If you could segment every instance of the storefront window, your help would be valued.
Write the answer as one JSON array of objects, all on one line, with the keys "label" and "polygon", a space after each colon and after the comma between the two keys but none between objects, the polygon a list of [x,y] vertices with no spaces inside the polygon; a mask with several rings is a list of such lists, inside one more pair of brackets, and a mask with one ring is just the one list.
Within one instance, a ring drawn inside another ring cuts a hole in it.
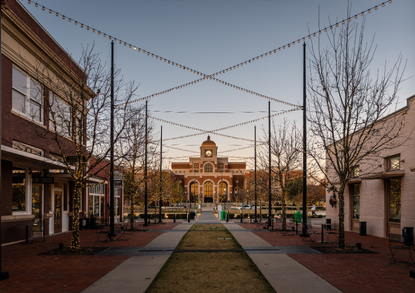
[{"label": "storefront window", "polygon": [[353,187],[353,219],[359,219],[360,213],[360,184],[354,184]]},{"label": "storefront window", "polygon": [[26,190],[25,169],[13,168],[12,173],[12,211],[15,212],[25,212],[26,210],[26,201],[27,203],[26,194]]},{"label": "storefront window", "polygon": [[89,209],[89,217],[92,217],[93,215],[93,196],[89,196],[89,205],[88,203]]},{"label": "storefront window", "polygon": [[395,222],[400,223],[401,219],[401,179],[390,179],[389,182],[389,222]]}]

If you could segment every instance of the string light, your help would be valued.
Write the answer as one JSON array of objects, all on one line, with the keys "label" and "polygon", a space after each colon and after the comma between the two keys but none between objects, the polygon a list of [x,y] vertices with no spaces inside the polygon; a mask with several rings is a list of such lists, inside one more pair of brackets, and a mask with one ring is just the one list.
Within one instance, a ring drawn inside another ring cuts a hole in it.
[{"label": "string light", "polygon": [[[263,54],[259,55],[255,58],[250,59],[232,66],[228,68],[226,70],[224,69],[210,75],[207,75],[208,77],[215,76],[222,73],[228,72],[228,69],[230,70],[238,68],[244,64],[246,65],[252,61],[259,60],[259,57],[263,58],[268,56],[267,52]],[[287,44],[282,46],[284,50],[286,46],[290,47],[290,44],[294,45],[296,41],[292,41]],[[361,12],[362,17],[366,11],[370,14],[372,8],[370,8]],[[181,64],[175,63],[173,61],[172,65],[176,64],[176,66],[180,68],[185,67]],[[147,50],[148,56],[154,57],[154,53],[148,52]],[[199,75],[199,72],[194,70],[189,70],[193,73]],[[39,7],[40,4],[34,1],[35,7]],[[380,4],[384,8],[386,2]],[[42,6],[42,10],[48,9],[44,6]],[[59,16],[61,14],[58,12],[56,12],[56,16]],[[29,0],[26,2],[29,4],[33,3]],[[379,4],[373,8],[377,10]],[[317,32],[311,34],[315,37]],[[167,60],[164,58],[160,57],[160,60]],[[49,9],[49,13],[52,13],[52,9]],[[281,47],[279,47],[277,51],[281,51]],[[275,54],[277,49],[277,48],[273,50]],[[62,15],[62,18],[65,19],[65,15]],[[75,26],[78,23],[75,19]],[[338,27],[339,23],[336,23],[336,27]],[[327,27],[323,29],[327,32]],[[270,50],[269,55],[271,55],[272,50]],[[392,3],[392,0],[390,0],[387,2]],[[349,23],[351,20],[351,18],[348,18]],[[343,25],[345,22],[345,20],[342,20]],[[302,39],[305,41],[305,35]],[[357,19],[357,15],[355,15],[355,19]],[[330,29],[332,29],[332,25],[330,25]],[[87,30],[89,30],[89,26],[87,26]],[[321,30],[317,33],[321,34]],[[106,33],[104,33],[104,37],[106,37]],[[306,36],[310,39],[310,35]],[[120,44],[124,41],[120,40]],[[124,46],[126,46],[126,42],[124,42]],[[134,46],[134,50],[136,50],[136,46]],[[82,29],[84,24],[81,24]],[[133,46],[129,45],[130,49]],[[299,42],[301,38],[299,38],[298,41]],[[205,73],[203,76],[206,77]],[[71,18],[68,19],[71,21]],[[95,32],[95,29],[92,30]],[[108,37],[111,39],[111,36]],[[145,53],[145,50],[142,51]],[[170,64],[170,61],[167,63]],[[98,34],[100,35],[100,31]]]}]

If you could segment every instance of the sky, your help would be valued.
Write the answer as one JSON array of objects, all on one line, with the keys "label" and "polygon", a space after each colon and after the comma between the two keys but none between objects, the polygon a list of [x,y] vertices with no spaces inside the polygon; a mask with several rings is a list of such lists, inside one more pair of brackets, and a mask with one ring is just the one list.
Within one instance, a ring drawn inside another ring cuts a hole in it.
[{"label": "sky", "polygon": [[[303,93],[303,42],[297,43],[299,39],[346,18],[348,2],[351,6],[351,15],[359,14],[355,22],[362,21],[361,12],[379,5],[378,9],[366,14],[365,39],[369,43],[373,38],[377,49],[371,69],[374,74],[386,65],[389,69],[401,54],[407,63],[404,75],[407,80],[400,85],[398,108],[405,107],[407,98],[415,94],[415,17],[415,0],[395,0],[381,7],[382,0],[170,0],[38,0],[21,2],[58,43],[78,61],[83,47],[94,45],[103,62],[109,64],[111,41],[108,36],[117,39],[114,49],[115,66],[120,69],[125,79],[134,81],[139,87],[136,93],[138,99],[176,87],[201,78],[196,74],[151,57],[151,53],[196,71],[209,75],[231,67],[277,49],[277,52],[215,77],[220,80],[271,98],[271,115],[297,109],[291,105],[302,105]],[[268,99],[238,90],[211,80],[206,80],[152,98],[148,101],[150,116],[175,123],[209,131],[267,117],[268,113]],[[224,136],[209,134],[218,147],[218,156],[229,157],[230,161],[246,161],[252,169],[254,126],[257,130],[257,141],[262,141],[268,126],[268,119],[258,121],[220,131]],[[168,167],[172,161],[188,161],[188,156],[198,156],[200,146],[208,134],[176,138],[201,133],[199,131],[177,126],[169,123],[153,120],[155,127],[155,137],[160,137],[160,127],[163,127],[164,166]],[[295,122],[302,129],[302,110],[297,110],[273,117],[273,121],[277,126],[285,119]],[[142,50],[138,51],[118,43],[118,39]],[[59,12],[59,16],[48,13],[48,9]],[[321,39],[323,44],[327,38],[322,34]],[[310,42],[307,38],[305,44],[310,48]],[[276,99],[289,104],[278,103]],[[149,56],[142,51],[151,52]]]}]

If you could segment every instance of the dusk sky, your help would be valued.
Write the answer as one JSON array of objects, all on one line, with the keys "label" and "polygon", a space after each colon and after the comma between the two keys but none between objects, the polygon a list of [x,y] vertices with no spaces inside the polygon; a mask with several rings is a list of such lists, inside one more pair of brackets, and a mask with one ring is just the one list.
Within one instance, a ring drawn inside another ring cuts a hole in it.
[{"label": "dusk sky", "polygon": [[[59,44],[78,60],[83,47],[94,44],[103,61],[110,63],[110,35],[117,40],[115,47],[115,62],[126,80],[134,80],[139,86],[136,98],[142,98],[199,79],[199,76],[151,56],[152,53],[189,68],[209,75],[277,49],[277,52],[218,76],[220,80],[263,95],[295,105],[302,105],[302,84],[303,42],[297,43],[302,38],[321,29],[346,18],[348,0],[342,0],[133,0],[38,0],[40,1],[20,1]],[[221,84],[212,80],[207,80],[149,99],[149,111],[153,117],[205,130],[214,130],[268,116],[268,100]],[[407,98],[415,94],[415,17],[415,0],[394,0],[382,7],[381,0],[350,1],[352,16],[359,14],[357,19],[352,18],[352,22],[362,22],[361,12],[373,7],[370,13],[365,12],[366,20],[365,36],[368,43],[374,38],[374,43],[377,47],[372,69],[374,77],[377,69],[391,68],[401,53],[407,64],[404,76],[408,79],[400,87],[398,108],[405,107]],[[252,145],[254,126],[256,124],[258,140],[262,140],[269,121],[267,119],[218,132],[238,139],[209,134],[219,147],[219,156],[228,156],[231,161],[248,161],[248,167],[252,167],[252,160],[236,157],[253,157],[254,151]],[[198,155],[200,144],[207,138],[206,134],[181,139],[167,140],[174,138],[198,133],[198,131],[155,121],[157,137],[162,124],[165,156],[172,158],[163,163],[186,160],[185,157]],[[284,117],[302,127],[302,111],[295,111],[273,118],[277,126]],[[272,115],[295,107],[271,101]],[[141,53],[119,43],[119,39],[142,49]],[[48,8],[62,15],[49,14]],[[327,39],[323,32],[321,39],[324,44]],[[309,49],[310,41],[306,38],[306,44]],[[142,50],[148,51],[151,55],[143,54]],[[244,149],[230,152],[223,151],[239,149]],[[168,146],[184,150],[172,149]]]}]

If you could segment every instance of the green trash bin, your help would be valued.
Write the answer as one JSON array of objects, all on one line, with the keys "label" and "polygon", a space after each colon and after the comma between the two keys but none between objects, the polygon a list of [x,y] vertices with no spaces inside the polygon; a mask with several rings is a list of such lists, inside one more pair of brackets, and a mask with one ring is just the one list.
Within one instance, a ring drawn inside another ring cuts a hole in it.
[{"label": "green trash bin", "polygon": [[295,223],[301,223],[302,217],[302,213],[300,211],[296,211],[294,215],[295,221]]},{"label": "green trash bin", "polygon": [[225,220],[226,218],[226,211],[222,210],[221,213],[221,220]]}]

